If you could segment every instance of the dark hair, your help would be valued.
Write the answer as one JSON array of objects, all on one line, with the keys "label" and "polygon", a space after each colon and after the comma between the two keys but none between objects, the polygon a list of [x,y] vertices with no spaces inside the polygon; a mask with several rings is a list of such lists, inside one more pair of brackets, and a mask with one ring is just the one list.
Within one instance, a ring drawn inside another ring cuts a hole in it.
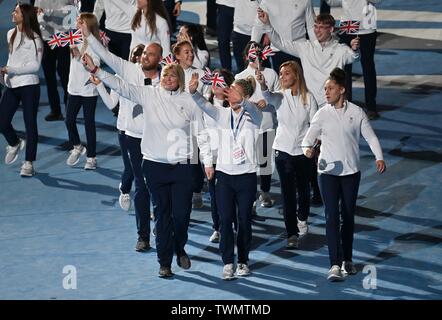
[{"label": "dark hair", "polygon": [[318,23],[326,25],[331,25],[329,26],[335,27],[335,20],[333,16],[327,13],[324,13],[317,15],[315,19],[315,23]]},{"label": "dark hair", "polygon": [[[29,39],[33,40],[37,55],[37,47],[35,42],[35,38],[34,32],[41,38],[41,33],[39,24],[37,19],[37,15],[36,8],[28,4],[18,4],[18,5],[23,16],[23,32]],[[9,52],[12,53],[13,49],[13,45],[15,38],[17,34],[17,26],[11,36],[9,44]],[[23,42],[23,36],[20,40],[19,47]]]},{"label": "dark hair", "polygon": [[208,48],[206,43],[204,37],[203,29],[201,25],[191,24],[186,24],[182,26],[185,27],[194,47],[196,47],[201,50],[205,50],[208,51]]},{"label": "dark hair", "polygon": [[[157,30],[156,23],[156,14],[157,14],[166,20],[168,24],[170,30],[172,29],[169,17],[166,9],[164,5],[162,0],[147,0],[147,8],[144,14],[152,34],[156,34]],[[134,31],[141,26],[141,19],[143,13],[141,9],[138,9],[133,18],[131,27],[133,31]]]},{"label": "dark hair", "polygon": [[137,58],[139,58],[142,54],[144,50],[145,46],[144,44],[139,44],[133,48],[130,54],[130,60],[132,63],[136,63],[137,62]]},{"label": "dark hair", "polygon": [[337,67],[331,71],[331,72],[328,78],[328,80],[332,80],[334,81],[340,86],[345,88],[346,86],[346,75],[345,71]]}]

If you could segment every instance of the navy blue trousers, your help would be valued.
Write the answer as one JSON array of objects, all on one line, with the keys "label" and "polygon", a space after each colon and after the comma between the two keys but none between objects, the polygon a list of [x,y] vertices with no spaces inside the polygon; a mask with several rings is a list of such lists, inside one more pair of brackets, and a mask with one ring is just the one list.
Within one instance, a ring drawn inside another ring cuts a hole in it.
[{"label": "navy blue trousers", "polygon": [[234,237],[232,225],[237,215],[238,223],[237,243],[238,263],[247,263],[251,246],[252,232],[251,220],[253,203],[255,200],[257,188],[257,178],[256,173],[252,173],[237,175],[229,175],[217,170],[215,183],[216,189],[216,198],[220,220],[220,231],[221,235],[220,244],[220,250],[223,263],[226,264],[234,263]]},{"label": "navy blue trousers", "polygon": [[354,174],[343,176],[337,176],[325,174],[318,174],[318,181],[325,209],[326,227],[326,236],[329,253],[330,266],[336,265],[341,266],[343,261],[352,261],[353,236],[354,230],[354,218],[361,173],[359,172]]},{"label": "navy blue trousers", "polygon": [[19,139],[12,125],[12,120],[16,112],[20,102],[22,103],[23,112],[23,116],[25,124],[26,136],[26,150],[25,161],[36,161],[36,156],[38,139],[37,116],[40,94],[40,84],[24,86],[12,89],[7,87],[0,102],[0,131],[4,136],[7,142],[10,146],[14,146],[19,143]]},{"label": "navy blue trousers", "polygon": [[284,220],[288,237],[294,235],[298,235],[299,231],[297,224],[297,218],[303,221],[307,220],[310,212],[310,196],[309,181],[311,164],[312,160],[303,155],[293,156],[282,151],[276,151],[275,161],[280,180],[282,197],[283,197],[283,206]]},{"label": "navy blue trousers", "polygon": [[144,178],[142,167],[143,157],[141,151],[141,139],[125,135],[126,141],[126,146],[130,161],[129,163],[135,184],[134,201],[134,205],[135,209],[137,230],[139,238],[148,242],[150,238],[150,195],[146,184]]},{"label": "navy blue trousers", "polygon": [[77,145],[81,144],[81,142],[78,131],[76,123],[77,117],[80,109],[83,105],[83,111],[85,126],[87,145],[87,157],[96,157],[96,133],[95,116],[95,112],[97,101],[97,96],[88,97],[69,95],[68,100],[65,123],[68,131],[69,140],[73,145]]},{"label": "navy blue trousers", "polygon": [[222,67],[231,70],[232,68],[232,61],[230,51],[230,44],[233,28],[234,8],[223,5],[217,5],[217,26],[218,42],[220,62]]},{"label": "navy blue trousers", "polygon": [[184,252],[184,248],[188,238],[188,229],[192,204],[193,187],[191,182],[193,173],[192,165],[188,164],[177,164],[175,165],[143,160],[143,173],[152,198],[154,209],[156,233],[156,245],[158,261],[161,266],[170,267],[172,262],[174,249],[178,256]]},{"label": "navy blue trousers", "polygon": [[[123,172],[121,178],[121,182],[120,191],[125,194],[130,193],[130,192],[134,178],[131,162],[129,155],[127,136],[126,136],[124,131],[119,131],[118,136],[119,143],[121,151],[123,162]],[[141,167],[141,160],[139,166]],[[140,149],[139,145],[137,149]],[[141,156],[141,150],[140,153]],[[137,138],[132,138],[135,139]],[[142,155],[141,158],[142,160]]]}]

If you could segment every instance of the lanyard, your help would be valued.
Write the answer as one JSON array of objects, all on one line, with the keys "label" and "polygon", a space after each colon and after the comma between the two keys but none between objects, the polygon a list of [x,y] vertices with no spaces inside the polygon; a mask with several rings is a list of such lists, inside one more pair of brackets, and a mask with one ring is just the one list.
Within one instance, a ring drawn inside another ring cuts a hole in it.
[{"label": "lanyard", "polygon": [[240,124],[245,112],[245,110],[243,110],[240,116],[237,124],[235,130],[234,127],[234,121],[233,112],[234,111],[230,110],[231,111],[230,124],[231,130],[233,134],[234,139],[236,142],[236,138],[239,128]]}]

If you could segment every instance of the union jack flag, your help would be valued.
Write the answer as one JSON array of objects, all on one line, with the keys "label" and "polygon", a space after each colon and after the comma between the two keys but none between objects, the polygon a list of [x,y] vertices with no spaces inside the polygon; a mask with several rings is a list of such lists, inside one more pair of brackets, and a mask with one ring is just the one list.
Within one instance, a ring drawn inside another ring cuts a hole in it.
[{"label": "union jack flag", "polygon": [[100,31],[99,33],[100,37],[100,39],[102,43],[105,47],[108,47],[109,41],[110,43],[110,38],[108,37],[104,31]]},{"label": "union jack flag", "polygon": [[261,54],[261,58],[264,62],[266,60],[271,56],[275,55],[275,54],[271,48],[270,46],[266,46],[262,51]]},{"label": "union jack flag", "polygon": [[76,31],[70,30],[68,34],[64,34],[64,38],[63,36],[61,40],[62,40],[63,46],[66,46],[67,44],[72,45],[79,44],[83,43],[83,39],[81,31],[81,29],[79,29]]},{"label": "union jack flag", "polygon": [[52,36],[51,40],[48,41],[48,45],[53,49],[57,47],[63,47],[64,45],[63,40],[62,42],[62,37],[67,36],[63,33],[57,33]]},{"label": "union jack flag", "polygon": [[250,61],[254,61],[256,59],[258,52],[258,51],[255,45],[253,44],[252,44],[249,49],[248,54],[248,58]]},{"label": "union jack flag", "polygon": [[209,68],[205,68],[205,73],[201,79],[200,79],[205,85],[209,85],[213,87],[218,87],[223,88],[227,87],[227,85],[223,77],[218,73],[212,73]]},{"label": "union jack flag", "polygon": [[161,60],[160,64],[164,66],[169,65],[175,63],[176,63],[175,57],[170,53],[169,55],[165,57]]},{"label": "union jack flag", "polygon": [[337,29],[339,34],[358,34],[360,26],[360,21],[354,20],[340,20],[338,23]]}]

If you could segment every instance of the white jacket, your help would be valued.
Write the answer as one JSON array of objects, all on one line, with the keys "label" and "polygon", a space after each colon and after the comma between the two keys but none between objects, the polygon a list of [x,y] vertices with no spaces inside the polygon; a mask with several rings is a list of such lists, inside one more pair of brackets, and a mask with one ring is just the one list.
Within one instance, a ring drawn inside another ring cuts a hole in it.
[{"label": "white jacket", "polygon": [[324,89],[325,82],[331,72],[334,68],[338,67],[343,69],[346,64],[350,64],[359,58],[359,51],[354,51],[345,44],[342,44],[332,37],[330,41],[322,46],[318,40],[311,41],[307,40],[290,41],[286,39],[282,40],[278,33],[272,28],[270,35],[271,42],[283,51],[294,56],[298,56],[301,60],[304,75],[308,89],[312,93],[320,107],[326,104]]},{"label": "white jacket", "polygon": [[331,175],[342,176],[357,173],[360,169],[359,142],[361,134],[368,143],[370,148],[377,160],[383,160],[382,150],[378,139],[374,132],[366,115],[363,109],[352,103],[346,102],[343,108],[337,109],[329,104],[320,109],[315,115],[305,137],[304,138],[302,144],[304,148],[313,145],[315,139],[320,137],[321,143],[318,165],[318,172]]},{"label": "white jacket", "polygon": [[[43,43],[36,33],[34,33],[35,38],[34,40],[30,39],[23,33],[18,30],[14,40],[12,53],[9,52],[8,60],[6,66],[8,70],[8,74],[4,74],[4,78],[0,76],[0,82],[11,89],[28,85],[32,85],[40,83],[39,78],[39,73],[43,52]],[[7,36],[7,43],[9,43],[13,32],[14,32],[15,28],[8,31]]]},{"label": "white jacket", "polygon": [[[193,134],[197,135],[198,146],[200,150],[203,163],[208,167],[212,167],[212,156],[210,150],[210,145],[201,112],[187,92],[173,91],[169,91],[161,87],[155,88],[151,86],[138,86],[132,85],[101,69],[97,72],[97,76],[108,86],[122,96],[142,106],[144,115],[144,120],[143,135],[141,143],[141,150],[144,159],[151,161],[170,164],[185,163],[190,159],[194,164],[198,163],[196,157],[197,152],[194,152],[193,141]],[[201,138],[208,139],[202,142]],[[204,132],[204,137],[199,134]]]},{"label": "white jacket", "polygon": [[240,0],[235,0],[234,22],[234,26],[233,31],[246,35],[251,36],[253,27],[254,26],[256,17],[257,17],[258,1]]},{"label": "white jacket", "polygon": [[[265,68],[262,72],[265,78],[268,87],[270,91],[278,91],[280,88],[279,78],[277,73],[273,69],[269,68]],[[277,124],[276,114],[273,112],[263,112],[262,119],[260,127],[260,133],[262,133],[276,128]],[[261,100],[265,100],[269,103],[265,98],[262,93],[260,85],[256,82],[256,88],[254,93],[249,99],[250,102],[256,103]],[[256,81],[255,69],[248,65],[246,69],[240,73],[235,76],[235,79],[245,79],[249,76],[253,76]]]},{"label": "white jacket", "polygon": [[[305,39],[306,28],[305,25],[307,25],[307,30],[310,40],[317,40],[313,30],[315,15],[311,1],[312,0],[262,0],[259,6],[269,15],[269,18],[274,28],[283,39],[290,41]],[[260,42],[262,35],[268,31],[268,26],[263,25],[256,15],[255,23],[252,32],[251,41]],[[277,47],[272,43],[272,47],[275,51],[279,51]]]},{"label": "white jacket", "polygon": [[342,20],[356,20],[361,22],[358,34],[367,34],[375,32],[377,28],[377,14],[375,5],[381,2],[383,0],[326,0],[330,6],[342,6],[343,12],[343,16],[338,18]]},{"label": "white jacket", "polygon": [[104,12],[106,13],[106,22],[105,20],[106,29],[116,32],[131,34],[131,25],[133,17],[133,8],[135,8],[136,2],[135,0],[97,0],[95,3],[94,12],[99,22]]}]

